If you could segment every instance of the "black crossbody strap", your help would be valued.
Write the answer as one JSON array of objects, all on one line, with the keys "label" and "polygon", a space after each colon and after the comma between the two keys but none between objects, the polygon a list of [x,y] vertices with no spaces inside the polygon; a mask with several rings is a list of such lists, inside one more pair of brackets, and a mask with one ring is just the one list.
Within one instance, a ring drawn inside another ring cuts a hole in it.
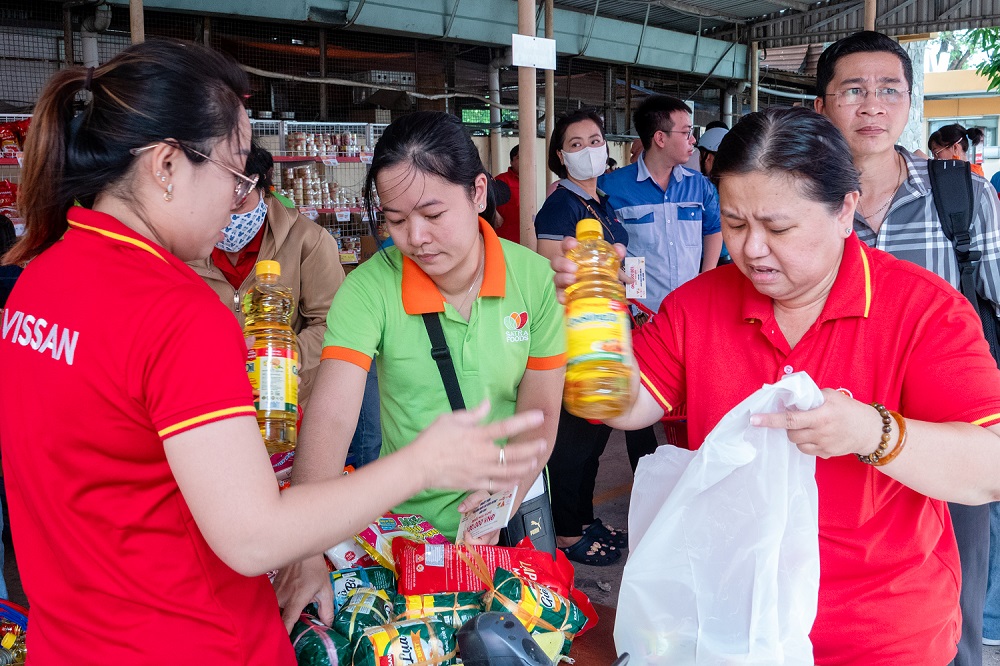
[{"label": "black crossbody strap", "polygon": [[424,313],[422,317],[431,343],[431,356],[436,363],[442,379],[449,402],[453,411],[465,409],[465,404],[452,359],[444,334],[438,313]]},{"label": "black crossbody strap", "polygon": [[975,306],[977,302],[976,279],[976,269],[982,253],[971,249],[971,225],[974,204],[970,163],[962,160],[928,160],[928,168],[934,200],[944,234],[952,241],[959,265],[962,292]]}]

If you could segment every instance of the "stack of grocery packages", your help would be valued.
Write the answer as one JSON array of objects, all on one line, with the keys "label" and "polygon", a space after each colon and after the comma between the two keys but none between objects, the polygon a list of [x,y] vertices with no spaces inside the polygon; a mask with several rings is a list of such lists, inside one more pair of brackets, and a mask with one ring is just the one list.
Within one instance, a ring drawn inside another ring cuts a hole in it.
[{"label": "stack of grocery packages", "polygon": [[[597,623],[597,615],[585,594],[574,588],[574,570],[561,550],[554,557],[534,549],[527,538],[515,548],[453,544],[420,515],[386,514],[350,540],[327,551],[335,603],[335,621],[327,628],[308,607],[292,630],[291,637],[300,666],[425,666],[459,663],[456,634],[465,623],[485,611],[497,611],[516,616],[554,663],[568,654],[574,636]],[[254,337],[246,359],[249,378],[255,392],[258,423],[281,489],[289,485],[297,433],[297,347],[290,323],[294,305],[291,290],[280,283],[280,265],[274,261],[260,261],[255,267],[255,279],[242,299],[245,335]]]},{"label": "stack of grocery packages", "polygon": [[555,558],[533,548],[527,538],[517,548],[452,544],[420,515],[386,514],[352,539],[326,552],[331,567],[330,580],[334,590],[335,620],[329,628],[316,617],[314,607],[306,608],[290,635],[300,666],[396,666],[402,664],[461,664],[455,635],[466,622],[485,611],[500,611],[518,618],[555,664],[568,654],[573,637],[596,624],[597,615],[585,594],[573,587],[573,567],[559,550]]}]

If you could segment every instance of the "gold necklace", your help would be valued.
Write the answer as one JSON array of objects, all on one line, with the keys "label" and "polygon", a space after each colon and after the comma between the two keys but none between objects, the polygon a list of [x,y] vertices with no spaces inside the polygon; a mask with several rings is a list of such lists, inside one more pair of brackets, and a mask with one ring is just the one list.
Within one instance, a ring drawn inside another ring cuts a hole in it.
[{"label": "gold necklace", "polygon": [[478,270],[476,276],[472,282],[461,303],[461,304],[455,309],[461,313],[468,301],[473,291],[483,274],[485,267],[485,248],[483,248]]},{"label": "gold necklace", "polygon": [[861,206],[860,198],[858,202],[858,209],[866,223],[876,216],[888,207],[894,199],[897,192],[903,181],[902,172],[902,165],[900,161],[900,156],[896,153],[898,171],[897,178],[897,184],[886,201],[875,211],[867,215],[866,216]]}]

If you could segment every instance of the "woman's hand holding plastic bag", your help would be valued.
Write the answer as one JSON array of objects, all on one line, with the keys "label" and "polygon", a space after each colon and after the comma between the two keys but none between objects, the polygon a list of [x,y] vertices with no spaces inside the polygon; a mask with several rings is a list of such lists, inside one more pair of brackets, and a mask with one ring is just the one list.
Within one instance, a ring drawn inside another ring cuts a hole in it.
[{"label": "woman's hand holding plastic bag", "polygon": [[752,426],[751,415],[774,414],[817,409],[825,397],[808,376],[800,372],[759,390],[729,412],[695,453],[664,446],[640,462],[633,491],[629,525],[632,551],[625,569],[618,606],[615,636],[618,653],[629,652],[638,664],[717,664],[804,665],[813,663],[809,633],[816,614],[819,578],[818,497],[814,476],[815,458],[793,447],[784,429]]}]

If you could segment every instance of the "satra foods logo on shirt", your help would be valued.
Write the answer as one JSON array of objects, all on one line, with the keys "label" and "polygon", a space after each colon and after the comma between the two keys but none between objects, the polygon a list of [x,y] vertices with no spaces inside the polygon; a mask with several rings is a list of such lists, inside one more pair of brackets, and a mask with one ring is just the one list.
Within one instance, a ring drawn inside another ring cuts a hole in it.
[{"label": "satra foods logo on shirt", "polygon": [[527,330],[524,330],[528,322],[528,316],[527,312],[514,312],[504,318],[503,322],[506,329],[506,337],[508,342],[524,342],[529,340],[529,334]]}]

